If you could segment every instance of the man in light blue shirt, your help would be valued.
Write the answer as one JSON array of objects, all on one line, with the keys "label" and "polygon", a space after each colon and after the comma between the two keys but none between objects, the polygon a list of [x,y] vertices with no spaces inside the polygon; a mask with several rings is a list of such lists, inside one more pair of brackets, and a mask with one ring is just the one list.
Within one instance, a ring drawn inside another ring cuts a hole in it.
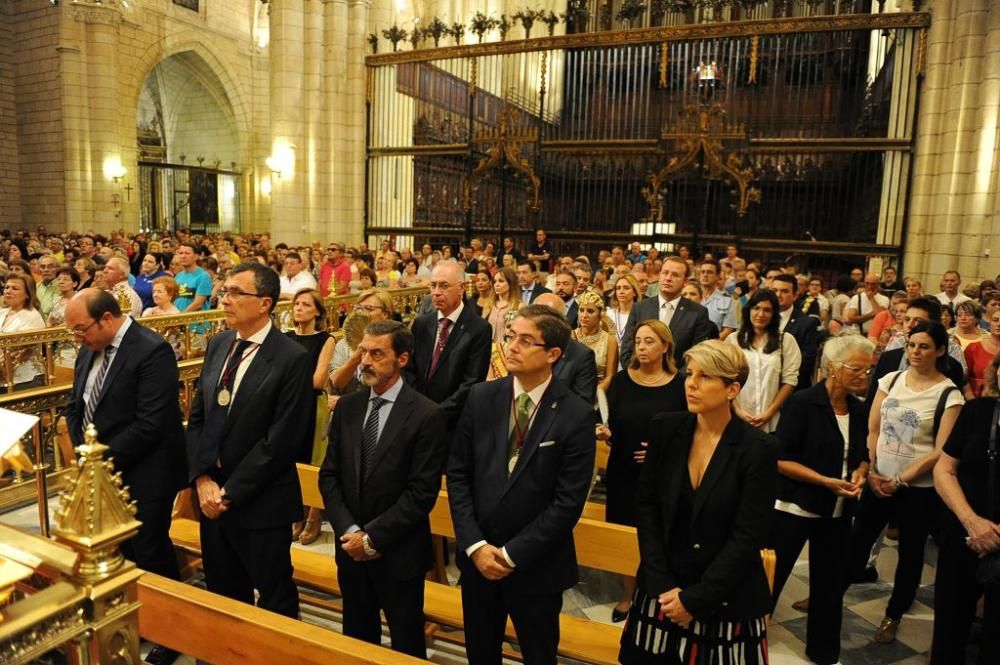
[{"label": "man in light blue shirt", "polygon": [[709,318],[721,332],[724,326],[727,315],[732,307],[733,299],[718,288],[718,266],[713,262],[705,261],[698,268],[698,279],[703,291],[702,305],[707,308]]}]

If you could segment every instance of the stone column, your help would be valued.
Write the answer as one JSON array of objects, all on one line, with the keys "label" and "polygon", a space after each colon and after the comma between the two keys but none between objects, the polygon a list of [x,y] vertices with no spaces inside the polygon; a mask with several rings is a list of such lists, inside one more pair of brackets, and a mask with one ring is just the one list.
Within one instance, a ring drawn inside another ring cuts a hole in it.
[{"label": "stone column", "polygon": [[906,239],[905,272],[920,277],[927,292],[936,293],[938,281],[945,270],[958,269],[965,283],[996,276],[1000,269],[1000,221],[1000,164],[997,135],[1000,124],[1000,5],[991,0],[936,0],[932,5],[933,19],[928,37],[927,68],[920,105],[908,233]]}]

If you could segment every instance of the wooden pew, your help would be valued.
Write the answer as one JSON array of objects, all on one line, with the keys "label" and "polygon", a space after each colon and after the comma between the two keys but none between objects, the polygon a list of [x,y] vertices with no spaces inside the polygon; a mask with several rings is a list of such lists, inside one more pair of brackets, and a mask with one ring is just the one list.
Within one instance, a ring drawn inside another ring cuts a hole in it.
[{"label": "wooden pew", "polygon": [[240,663],[246,665],[328,665],[333,662],[339,665],[414,665],[425,662],[378,646],[347,637],[337,632],[291,619],[178,582],[149,573],[139,579],[138,588],[140,633],[143,638],[205,661],[216,663]]}]

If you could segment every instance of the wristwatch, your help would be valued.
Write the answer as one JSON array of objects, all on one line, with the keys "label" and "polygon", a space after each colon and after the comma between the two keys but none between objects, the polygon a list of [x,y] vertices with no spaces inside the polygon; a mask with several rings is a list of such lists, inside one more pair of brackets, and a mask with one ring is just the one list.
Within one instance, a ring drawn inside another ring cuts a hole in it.
[{"label": "wristwatch", "polygon": [[366,532],[362,538],[362,542],[363,550],[366,556],[373,557],[377,555],[378,553],[374,547],[370,538]]},{"label": "wristwatch", "polygon": [[893,481],[897,489],[900,488],[907,488],[909,485],[901,479],[900,474],[896,473],[894,477]]}]

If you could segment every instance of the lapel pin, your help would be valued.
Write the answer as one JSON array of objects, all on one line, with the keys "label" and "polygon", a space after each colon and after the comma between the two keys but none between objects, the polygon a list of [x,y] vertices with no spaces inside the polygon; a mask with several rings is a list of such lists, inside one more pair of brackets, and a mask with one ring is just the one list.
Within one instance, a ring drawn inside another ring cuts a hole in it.
[{"label": "lapel pin", "polygon": [[556,409],[558,404],[557,402],[553,402],[551,406],[551,409]]}]

